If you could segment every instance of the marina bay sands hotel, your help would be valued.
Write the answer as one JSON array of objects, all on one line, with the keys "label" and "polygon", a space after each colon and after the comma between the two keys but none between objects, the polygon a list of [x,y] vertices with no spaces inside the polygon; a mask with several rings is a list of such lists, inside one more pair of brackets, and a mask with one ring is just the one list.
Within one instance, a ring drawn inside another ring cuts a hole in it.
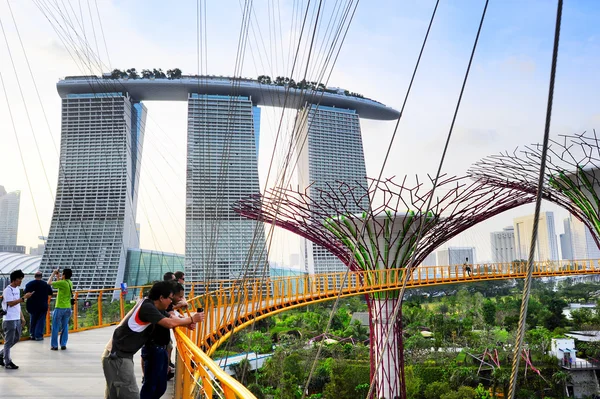
[{"label": "marina bay sands hotel", "polygon": [[[219,77],[184,76],[178,79],[111,79],[92,76],[65,77],[56,84],[62,100],[61,145],[58,184],[52,220],[42,261],[42,270],[48,272],[54,268],[73,268],[77,289],[96,289],[117,287],[124,279],[128,248],[139,248],[139,232],[136,228],[138,190],[147,111],[142,101],[188,101],[185,270],[188,281],[206,281],[259,277],[268,274],[263,224],[242,218],[231,210],[232,204],[249,195],[260,193],[257,160],[260,125],[260,106],[281,107],[298,110],[294,130],[299,134],[297,150],[299,185],[303,187],[325,188],[336,180],[367,183],[359,117],[389,121],[398,118],[398,111],[372,100],[350,95],[343,90],[310,91],[262,83],[255,80]],[[342,263],[321,248],[306,242],[304,256],[307,272],[344,271]]]}]

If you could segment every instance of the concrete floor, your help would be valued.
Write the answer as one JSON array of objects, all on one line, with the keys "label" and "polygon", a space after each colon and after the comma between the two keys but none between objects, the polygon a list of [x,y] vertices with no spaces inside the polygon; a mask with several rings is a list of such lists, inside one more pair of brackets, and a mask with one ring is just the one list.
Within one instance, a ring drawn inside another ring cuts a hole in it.
[{"label": "concrete floor", "polygon": [[[104,398],[105,381],[101,365],[100,357],[116,326],[70,334],[66,352],[61,350],[55,351],[50,351],[50,338],[44,338],[44,341],[21,341],[11,349],[11,356],[14,363],[19,366],[19,370],[7,370],[0,367],[0,398],[42,398],[46,399],[71,398]],[[134,359],[138,381],[138,387],[141,387],[141,371],[139,353]],[[171,380],[163,398],[172,398],[173,385]]]}]

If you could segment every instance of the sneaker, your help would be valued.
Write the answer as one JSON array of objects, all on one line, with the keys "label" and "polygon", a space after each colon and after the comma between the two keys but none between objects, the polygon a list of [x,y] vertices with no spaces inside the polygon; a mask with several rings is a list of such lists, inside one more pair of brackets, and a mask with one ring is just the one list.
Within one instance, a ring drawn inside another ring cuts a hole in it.
[{"label": "sneaker", "polygon": [[3,367],[5,366],[4,362],[4,358],[2,357],[0,357],[0,366]]},{"label": "sneaker", "polygon": [[5,365],[5,369],[11,369],[15,370],[19,368],[17,365],[15,365],[11,360],[11,362]]},{"label": "sneaker", "polygon": [[59,349],[56,347],[51,347],[50,349],[54,351],[57,351]]},{"label": "sneaker", "polygon": [[67,350],[67,347],[65,346],[61,346],[61,350]]},{"label": "sneaker", "polygon": [[173,371],[169,371],[167,375],[167,381],[169,381],[174,378],[175,374]]}]

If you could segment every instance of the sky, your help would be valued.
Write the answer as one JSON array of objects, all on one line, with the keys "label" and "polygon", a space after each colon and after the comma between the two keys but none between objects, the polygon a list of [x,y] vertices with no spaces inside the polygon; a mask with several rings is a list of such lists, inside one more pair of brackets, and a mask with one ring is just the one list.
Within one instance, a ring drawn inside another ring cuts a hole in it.
[{"label": "sky", "polygon": [[[57,180],[60,138],[60,101],[55,85],[62,76],[102,73],[112,69],[179,68],[185,73],[251,77],[260,75],[304,77],[315,80],[322,76],[328,87],[342,87],[400,110],[434,6],[435,1],[402,1],[364,0],[359,3],[334,63],[330,62],[323,75],[321,66],[331,42],[327,27],[335,26],[339,14],[333,5],[347,2],[311,1],[303,41],[298,45],[301,14],[309,1],[253,1],[249,24],[244,23],[242,1],[176,2],[117,0],[62,1],[30,0],[0,2],[0,75],[0,183],[9,191],[22,190],[18,244],[35,247],[49,228]],[[548,90],[556,7],[552,1],[491,1],[489,6],[442,171],[450,175],[463,175],[472,163],[487,155],[542,141]],[[376,178],[382,169],[383,156],[391,144],[391,157],[383,169],[383,177],[436,174],[484,5],[482,0],[441,1],[395,140],[389,144],[397,122],[361,120],[367,175]],[[142,160],[138,213],[142,248],[184,253],[185,212],[186,103],[146,102],[148,114]],[[551,130],[552,137],[592,130],[600,126],[600,76],[597,72],[600,55],[600,4],[591,0],[564,3]],[[266,178],[273,158],[272,175],[282,167],[285,150],[273,144],[281,122],[281,136],[289,137],[294,113],[263,107],[258,167],[262,188],[274,184]],[[512,218],[533,213],[533,206],[524,206],[496,217],[462,234],[447,245],[476,246],[478,261],[491,260],[489,234],[513,223]],[[270,255],[272,261],[287,264],[291,253],[299,253],[299,241],[289,235],[277,234]],[[564,211],[546,202],[542,209],[555,212],[556,233],[561,234]],[[308,51],[313,30],[316,34],[310,59]],[[314,29],[318,4],[322,4],[318,26]],[[293,69],[295,50],[300,49]]]}]

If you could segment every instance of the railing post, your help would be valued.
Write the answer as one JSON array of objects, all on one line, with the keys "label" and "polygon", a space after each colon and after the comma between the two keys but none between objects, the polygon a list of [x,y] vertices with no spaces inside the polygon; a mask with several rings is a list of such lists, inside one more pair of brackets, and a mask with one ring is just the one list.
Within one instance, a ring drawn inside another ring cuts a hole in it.
[{"label": "railing post", "polygon": [[49,298],[48,301],[48,311],[46,314],[46,336],[49,336],[51,332],[51,328],[50,317],[51,311],[50,307],[51,303],[51,298]]},{"label": "railing post", "polygon": [[101,326],[103,323],[102,304],[103,295],[104,291],[102,290],[100,290],[98,297],[98,326]]},{"label": "railing post", "polygon": [[75,303],[73,306],[74,307],[73,312],[73,321],[74,331],[77,331],[79,327],[78,324],[78,298],[79,292],[75,291],[74,295]]},{"label": "railing post", "polygon": [[124,317],[125,315],[124,303],[125,299],[125,294],[123,290],[121,290],[120,295],[120,299],[119,297],[120,303],[120,317],[121,321]]},{"label": "railing post", "polygon": [[191,284],[190,294],[189,292],[188,298],[190,299],[194,297],[195,285],[195,284],[193,281]]}]

